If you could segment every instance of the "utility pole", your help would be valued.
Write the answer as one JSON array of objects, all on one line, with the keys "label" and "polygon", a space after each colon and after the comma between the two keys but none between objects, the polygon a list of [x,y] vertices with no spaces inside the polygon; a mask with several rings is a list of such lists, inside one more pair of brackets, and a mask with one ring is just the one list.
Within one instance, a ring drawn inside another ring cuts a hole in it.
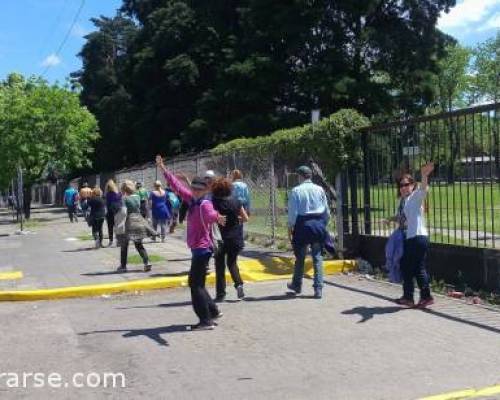
[{"label": "utility pole", "polygon": [[23,232],[23,213],[24,205],[23,180],[22,169],[20,165],[18,167],[18,207],[20,211],[20,222],[21,232]]}]

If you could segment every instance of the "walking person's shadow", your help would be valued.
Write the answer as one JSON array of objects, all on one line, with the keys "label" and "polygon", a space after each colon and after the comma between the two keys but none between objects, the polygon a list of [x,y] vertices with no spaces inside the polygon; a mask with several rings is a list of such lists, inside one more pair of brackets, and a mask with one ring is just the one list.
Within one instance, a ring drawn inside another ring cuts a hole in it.
[{"label": "walking person's shadow", "polygon": [[356,323],[363,323],[371,319],[376,315],[379,315],[395,313],[400,311],[405,310],[405,308],[396,306],[384,307],[370,307],[358,306],[360,307],[355,307],[349,310],[342,311],[342,314],[347,315],[361,315],[361,320]]},{"label": "walking person's shadow", "polygon": [[79,333],[80,336],[85,336],[94,334],[115,333],[123,333],[122,338],[130,338],[144,336],[154,341],[161,346],[169,346],[169,343],[160,335],[178,332],[189,332],[188,327],[189,329],[190,325],[169,325],[171,326],[153,328],[137,329],[119,329],[107,330],[84,332]]}]

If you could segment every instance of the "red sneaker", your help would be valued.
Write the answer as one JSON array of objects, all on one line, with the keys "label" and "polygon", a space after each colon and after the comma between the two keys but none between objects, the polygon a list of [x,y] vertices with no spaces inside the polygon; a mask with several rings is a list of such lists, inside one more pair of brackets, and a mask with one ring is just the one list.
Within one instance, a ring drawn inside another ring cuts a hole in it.
[{"label": "red sneaker", "polygon": [[422,309],[424,309],[429,306],[433,304],[434,304],[434,299],[432,297],[425,299],[421,299],[418,303],[416,307]]},{"label": "red sneaker", "polygon": [[414,301],[406,299],[407,298],[402,297],[400,298],[395,300],[396,303],[403,306],[410,308],[416,307]]}]

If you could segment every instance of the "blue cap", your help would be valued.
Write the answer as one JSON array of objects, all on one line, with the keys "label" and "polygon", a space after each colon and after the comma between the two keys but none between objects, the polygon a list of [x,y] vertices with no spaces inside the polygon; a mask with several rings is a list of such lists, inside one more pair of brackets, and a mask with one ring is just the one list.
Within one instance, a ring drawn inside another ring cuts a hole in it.
[{"label": "blue cap", "polygon": [[296,172],[300,175],[306,178],[308,178],[312,177],[312,171],[310,167],[304,165],[297,168]]}]

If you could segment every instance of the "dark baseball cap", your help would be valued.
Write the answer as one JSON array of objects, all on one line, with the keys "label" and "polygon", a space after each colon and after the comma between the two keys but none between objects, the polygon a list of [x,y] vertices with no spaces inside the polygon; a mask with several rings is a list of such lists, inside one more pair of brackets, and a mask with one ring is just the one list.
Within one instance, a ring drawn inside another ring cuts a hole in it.
[{"label": "dark baseball cap", "polygon": [[199,177],[194,177],[191,183],[191,188],[197,190],[203,190],[207,189],[207,184],[205,180],[203,178]]},{"label": "dark baseball cap", "polygon": [[312,175],[312,169],[307,166],[304,165],[297,168],[296,172],[300,175],[304,177],[311,177]]}]

